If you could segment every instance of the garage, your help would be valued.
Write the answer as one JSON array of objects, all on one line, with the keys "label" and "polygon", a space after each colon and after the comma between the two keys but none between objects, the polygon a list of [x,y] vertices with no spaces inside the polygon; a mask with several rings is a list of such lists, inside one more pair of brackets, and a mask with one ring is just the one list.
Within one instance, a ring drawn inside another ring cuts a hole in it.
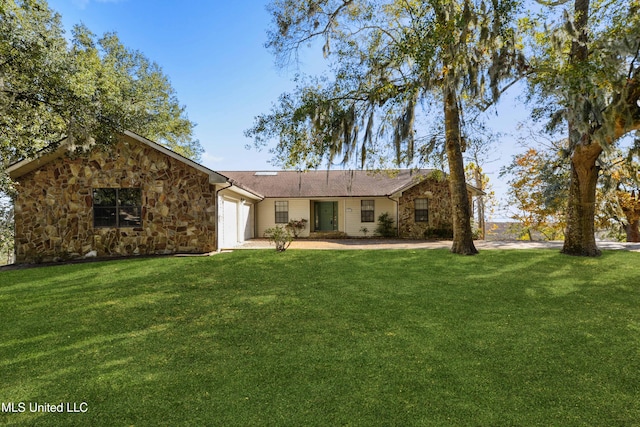
[{"label": "garage", "polygon": [[222,249],[236,247],[241,241],[241,237],[239,233],[239,215],[240,211],[239,206],[239,201],[227,197],[223,197],[222,202],[222,208],[221,247]]}]

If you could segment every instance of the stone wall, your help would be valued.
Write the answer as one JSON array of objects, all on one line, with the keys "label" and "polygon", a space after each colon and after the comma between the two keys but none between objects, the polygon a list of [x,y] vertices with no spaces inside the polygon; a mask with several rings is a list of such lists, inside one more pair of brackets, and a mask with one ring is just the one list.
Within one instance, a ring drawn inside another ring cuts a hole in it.
[{"label": "stone wall", "polygon": [[[15,217],[16,263],[56,261],[83,256],[94,250],[98,256],[113,256],[143,254],[200,253],[214,251],[216,246],[215,186],[210,184],[208,175],[147,145],[124,136],[119,143],[107,149],[96,149],[88,154],[58,158],[23,176],[18,179],[18,196],[15,201]],[[94,228],[92,188],[124,188],[128,187],[141,188],[142,222],[141,227],[115,228]]]},{"label": "stone wall", "polygon": [[[412,239],[439,238],[452,238],[453,234],[452,227],[452,217],[451,200],[449,184],[445,179],[436,175],[427,177],[421,182],[405,191],[399,199],[399,229],[400,237]],[[415,222],[415,212],[414,199],[424,198],[428,199],[428,222]]]}]

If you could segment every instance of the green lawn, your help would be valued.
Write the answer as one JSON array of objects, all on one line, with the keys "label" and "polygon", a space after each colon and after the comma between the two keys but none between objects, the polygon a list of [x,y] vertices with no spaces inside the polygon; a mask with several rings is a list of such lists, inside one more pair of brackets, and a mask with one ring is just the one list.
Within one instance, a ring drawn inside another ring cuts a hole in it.
[{"label": "green lawn", "polygon": [[[173,425],[267,426],[426,426],[631,426],[640,424],[640,253],[606,252],[598,259],[566,257],[554,250],[486,251],[475,257],[454,256],[443,250],[395,251],[290,251],[280,254],[270,251],[238,251],[209,257],[136,259],[0,272],[0,401],[6,406],[0,424],[56,426],[68,425],[119,426]],[[30,412],[29,404],[86,403],[85,413]],[[24,413],[6,413],[10,402],[26,404]]]}]

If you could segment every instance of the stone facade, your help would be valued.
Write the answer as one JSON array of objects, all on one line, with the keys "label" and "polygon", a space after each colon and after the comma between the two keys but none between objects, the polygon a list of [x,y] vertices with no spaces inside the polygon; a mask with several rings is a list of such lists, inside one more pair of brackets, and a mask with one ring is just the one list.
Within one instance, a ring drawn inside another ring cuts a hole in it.
[{"label": "stone facade", "polygon": [[[216,230],[215,185],[209,183],[209,175],[134,139],[124,135],[118,144],[104,150],[96,149],[87,154],[57,158],[18,178],[18,195],[15,201],[15,220],[16,262],[44,262],[84,256],[94,250],[98,256],[112,256],[142,254],[197,253],[209,252],[216,249]],[[136,227],[94,227],[93,214],[93,192],[94,188],[141,188],[141,225]]]},{"label": "stone facade", "polygon": [[[447,180],[437,174],[435,174],[424,179],[423,181],[403,192],[399,200],[399,237],[413,239],[444,238],[452,238],[453,234],[451,200],[449,185]],[[415,222],[415,199],[426,198],[428,202],[428,222]]]}]

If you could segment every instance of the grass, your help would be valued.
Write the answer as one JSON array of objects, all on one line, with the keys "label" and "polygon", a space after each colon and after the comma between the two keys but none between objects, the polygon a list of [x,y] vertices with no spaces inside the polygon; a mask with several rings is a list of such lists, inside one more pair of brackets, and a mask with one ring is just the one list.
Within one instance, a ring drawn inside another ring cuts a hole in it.
[{"label": "grass", "polygon": [[[0,272],[0,402],[26,403],[25,413],[0,413],[0,424],[23,426],[122,425],[318,426],[322,425],[483,426],[497,425],[618,426],[639,425],[640,409],[640,257],[637,253],[607,252],[599,259],[565,257],[552,250],[524,251],[485,251],[474,257],[459,257],[440,250],[404,251],[238,251],[207,258],[172,258],[138,259]],[[87,413],[30,413],[28,404],[87,403]]]}]

